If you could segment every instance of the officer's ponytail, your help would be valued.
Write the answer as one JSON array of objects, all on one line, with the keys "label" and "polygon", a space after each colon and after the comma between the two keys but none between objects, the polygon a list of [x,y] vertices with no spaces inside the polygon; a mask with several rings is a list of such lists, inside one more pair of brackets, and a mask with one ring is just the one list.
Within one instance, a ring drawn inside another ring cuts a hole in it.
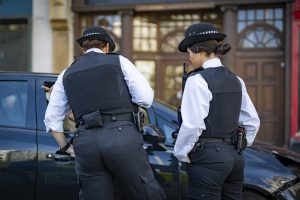
[{"label": "officer's ponytail", "polygon": [[229,50],[230,52],[231,46],[230,44],[229,44],[221,44],[217,46],[215,53],[221,55],[225,55]]},{"label": "officer's ponytail", "polygon": [[217,40],[206,40],[208,41],[199,42],[195,43],[188,47],[193,53],[195,53],[206,52],[209,56],[212,52],[213,53],[221,55],[225,55],[231,48],[231,45],[227,44],[222,45],[224,44],[218,42]]}]

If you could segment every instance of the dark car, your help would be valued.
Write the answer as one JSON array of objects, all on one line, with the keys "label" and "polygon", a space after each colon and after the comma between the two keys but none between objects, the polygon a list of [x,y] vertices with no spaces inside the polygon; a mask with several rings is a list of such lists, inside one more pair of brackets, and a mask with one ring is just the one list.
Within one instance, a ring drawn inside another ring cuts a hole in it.
[{"label": "dark car", "polygon": [[[58,146],[50,134],[45,131],[45,126],[43,121],[47,103],[45,92],[42,86],[50,86],[55,82],[57,75],[50,74],[16,73],[1,72],[0,77],[0,200],[9,200],[21,199],[28,200],[48,200],[56,199],[71,200],[78,199],[78,187],[74,167],[74,157],[56,153]],[[253,147],[249,147],[244,152],[246,162],[243,199],[250,200],[281,199],[300,199],[300,155],[278,147],[257,142]],[[187,176],[184,163],[180,163],[173,155],[173,149],[175,141],[174,134],[178,128],[177,113],[174,109],[156,99],[153,106],[145,110],[144,147],[148,154],[150,162],[157,180],[163,186],[169,200],[184,200],[187,187]],[[72,132],[66,129],[65,135],[69,139],[73,136]]]}]

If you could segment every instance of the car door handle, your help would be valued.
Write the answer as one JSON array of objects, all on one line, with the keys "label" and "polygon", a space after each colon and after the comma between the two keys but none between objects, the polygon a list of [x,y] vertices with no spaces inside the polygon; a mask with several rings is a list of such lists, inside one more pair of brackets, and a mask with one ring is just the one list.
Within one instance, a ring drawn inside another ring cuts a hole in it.
[{"label": "car door handle", "polygon": [[72,161],[74,160],[74,156],[68,155],[64,155],[58,154],[48,153],[46,156],[46,158],[56,160],[54,161],[67,162]]}]

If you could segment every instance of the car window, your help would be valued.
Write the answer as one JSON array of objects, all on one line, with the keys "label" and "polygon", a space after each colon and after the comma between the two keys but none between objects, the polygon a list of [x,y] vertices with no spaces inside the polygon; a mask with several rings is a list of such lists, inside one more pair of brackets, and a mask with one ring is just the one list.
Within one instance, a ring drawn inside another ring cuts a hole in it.
[{"label": "car window", "polygon": [[25,127],[26,123],[26,115],[28,87],[28,82],[24,81],[0,81],[0,92],[1,90],[0,97],[0,125],[19,127]]},{"label": "car window", "polygon": [[172,138],[172,134],[176,129],[176,125],[168,120],[158,115],[157,116],[157,121],[158,125],[162,130],[165,135],[165,144],[168,145],[174,145],[175,141],[173,137]]},{"label": "car window", "polygon": [[[173,146],[175,142],[174,137],[173,139],[172,134],[176,129],[177,131],[177,125],[173,123],[168,119],[166,119],[158,114],[156,114],[156,121],[159,128],[161,129],[165,136],[165,140],[164,144]],[[142,110],[144,114],[144,125],[150,124],[149,114],[146,109],[140,108],[140,110]]]}]

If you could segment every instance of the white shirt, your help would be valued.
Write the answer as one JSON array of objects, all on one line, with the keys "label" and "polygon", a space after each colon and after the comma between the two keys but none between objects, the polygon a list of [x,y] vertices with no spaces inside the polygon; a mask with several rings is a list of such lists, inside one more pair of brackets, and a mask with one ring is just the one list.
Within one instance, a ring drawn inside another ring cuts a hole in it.
[{"label": "white shirt", "polygon": [[[189,153],[195,144],[199,137],[206,128],[204,120],[208,115],[210,102],[213,98],[212,94],[208,88],[208,84],[207,83],[200,74],[197,74],[188,78],[185,87],[182,99],[181,108],[181,112],[183,121],[178,134],[174,149],[174,156],[178,158],[180,161],[189,163],[188,153]],[[242,89],[242,96],[241,109],[239,117],[238,123],[246,128],[247,132],[247,138],[248,146],[252,145],[260,125],[260,121],[258,115],[254,106],[247,92],[244,81],[238,77],[241,83]],[[219,58],[215,58],[204,62],[203,67],[204,69],[212,67],[218,67],[223,66]]]},{"label": "white shirt", "polygon": [[[126,58],[120,55],[119,57],[122,71],[124,75],[124,79],[127,85],[132,98],[132,102],[133,102],[142,107],[147,108],[151,106],[154,98],[154,93],[148,82],[133,64],[133,63]],[[50,101],[46,110],[44,122],[46,126],[46,130],[47,132],[51,130],[59,132],[63,132],[63,123],[66,114],[70,109],[63,85],[63,77],[66,70],[64,70],[58,77],[54,85],[51,95]],[[88,50],[87,49],[86,53],[93,51],[99,53],[104,53],[100,49],[96,48],[92,48]]]}]

